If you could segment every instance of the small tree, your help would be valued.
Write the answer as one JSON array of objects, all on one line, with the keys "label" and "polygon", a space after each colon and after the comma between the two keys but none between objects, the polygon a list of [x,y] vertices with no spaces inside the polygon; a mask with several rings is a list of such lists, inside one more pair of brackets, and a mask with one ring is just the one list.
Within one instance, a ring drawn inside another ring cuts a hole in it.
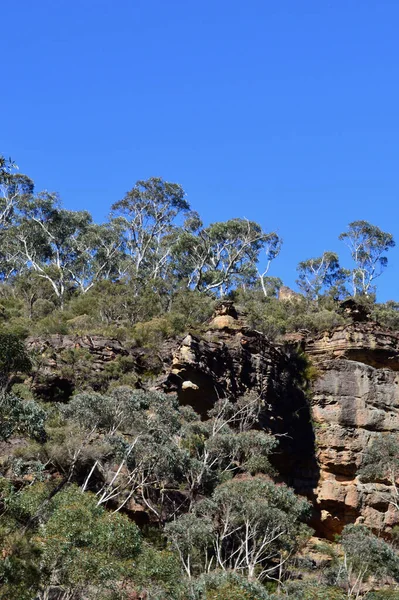
[{"label": "small tree", "polygon": [[0,440],[6,440],[15,433],[22,435],[27,435],[38,440],[44,440],[46,436],[44,426],[47,414],[34,400],[25,401],[12,394],[7,394],[0,397]]},{"label": "small tree", "polygon": [[395,242],[393,238],[392,234],[385,232],[376,226],[366,221],[361,220],[352,222],[348,226],[349,230],[340,234],[339,239],[345,242],[349,248],[355,265],[351,275],[353,296],[360,294],[369,295],[375,291],[374,280],[381,275],[389,262],[385,254],[389,249],[395,246]]},{"label": "small tree", "polygon": [[49,282],[62,308],[68,291],[75,285],[76,278],[75,271],[81,267],[83,237],[87,236],[91,223],[91,215],[85,211],[70,211],[60,208],[58,197],[54,194],[43,192],[34,199],[21,203],[18,223],[9,233],[15,237],[19,245],[18,262],[21,268],[31,269],[41,278]]},{"label": "small tree", "polygon": [[383,540],[377,537],[366,527],[362,525],[348,525],[344,529],[340,539],[343,550],[343,557],[337,560],[336,566],[335,583],[342,585],[345,589],[348,598],[357,600],[364,595],[363,585],[372,577],[376,577],[380,580],[384,577],[390,577],[399,580],[399,557],[390,545]]},{"label": "small tree", "polygon": [[[21,553],[21,523],[30,522],[30,528],[25,530],[25,551],[31,562],[31,569],[35,575],[31,587],[31,595],[27,595],[26,599],[48,600],[53,597],[69,600],[92,597],[89,593],[95,586],[97,598],[106,597],[105,591],[116,593],[125,577],[132,573],[132,561],[138,555],[141,545],[141,537],[137,526],[124,515],[112,515],[97,505],[95,497],[89,493],[84,494],[75,486],[68,486],[49,499],[49,487],[36,483],[17,492],[10,490],[2,499],[7,508],[8,530],[5,541],[6,552],[0,557],[0,589],[4,586],[11,592],[16,587],[10,566],[16,568],[24,557]],[[39,519],[29,520],[36,514],[47,495],[46,511],[41,511]]]},{"label": "small tree", "polygon": [[[182,433],[181,446],[187,450],[189,455],[185,464],[184,475],[189,487],[190,500],[191,506],[198,495],[211,485],[215,486],[223,478],[243,471],[255,474],[260,473],[274,473],[269,457],[277,445],[277,439],[265,431],[252,429],[257,424],[259,415],[264,405],[260,397],[255,394],[249,394],[239,398],[235,404],[226,399],[220,399],[208,413],[209,419],[201,422],[195,415],[187,420]],[[182,411],[187,415],[187,408]]]},{"label": "small tree", "polygon": [[11,376],[18,372],[27,373],[31,370],[32,364],[23,342],[18,336],[12,333],[0,333],[0,395],[3,395],[9,384]]},{"label": "small tree", "polygon": [[34,189],[33,181],[28,177],[17,172],[17,166],[10,160],[6,160],[0,156],[0,231],[2,231],[11,224],[16,213],[18,212],[19,204],[22,200],[26,200],[32,197]]},{"label": "small tree", "polygon": [[111,477],[105,479],[104,483],[97,492],[98,504],[105,505],[114,499],[118,504],[116,511],[121,510],[132,497],[141,501],[161,522],[164,518],[163,511],[165,503],[169,500],[169,488],[175,489],[177,481],[182,481],[182,467],[186,458],[186,451],[179,445],[179,434],[182,428],[181,415],[176,397],[156,392],[146,392],[125,387],[115,388],[108,396],[91,393],[83,393],[75,396],[64,410],[64,415],[78,422],[86,434],[86,439],[94,438],[101,434],[105,435],[110,448],[106,456],[98,456],[88,474],[82,488],[86,489],[97,466],[103,471],[116,463],[116,468]]},{"label": "small tree", "polygon": [[21,204],[28,202],[33,197],[34,185],[32,180],[26,176],[17,172],[17,166],[10,160],[6,161],[0,156],[0,277],[4,280],[8,280],[18,272],[21,266],[19,259],[19,246],[15,237],[12,233],[13,227],[16,223],[18,219]]},{"label": "small tree", "polygon": [[381,434],[375,438],[370,446],[366,449],[359,474],[362,479],[375,480],[385,480],[389,482],[390,488],[387,492],[382,494],[383,498],[399,511],[399,436],[395,434]]},{"label": "small tree", "polygon": [[[196,504],[194,511],[195,516],[184,515],[175,522],[167,525],[165,529],[171,543],[177,550],[188,573],[187,565],[191,564],[194,557],[199,560],[197,552],[198,544],[192,532],[201,532],[203,550],[200,554],[202,561],[199,569],[205,572],[213,568],[245,574],[249,580],[279,579],[284,565],[296,547],[297,540],[303,531],[300,521],[308,515],[309,506],[307,502],[297,497],[292,490],[283,485],[277,485],[260,477],[244,479],[234,479],[218,486],[210,499]],[[205,549],[206,539],[210,545]]]}]

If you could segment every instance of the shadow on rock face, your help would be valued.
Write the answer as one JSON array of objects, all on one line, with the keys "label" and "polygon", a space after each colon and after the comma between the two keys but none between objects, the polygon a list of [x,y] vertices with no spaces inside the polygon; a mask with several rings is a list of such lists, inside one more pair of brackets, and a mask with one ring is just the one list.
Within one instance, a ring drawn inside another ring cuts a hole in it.
[{"label": "shadow on rock face", "polygon": [[40,398],[48,402],[67,402],[72,396],[74,389],[73,383],[69,380],[61,377],[56,376],[54,377],[49,377],[41,382],[36,382],[34,386],[35,394]]},{"label": "shadow on rock face", "polygon": [[289,352],[277,347],[261,333],[248,328],[242,318],[233,313],[232,306],[222,306],[208,326],[208,330],[201,336],[187,335],[173,354],[169,369],[158,388],[167,393],[177,393],[181,405],[190,405],[204,419],[217,400],[225,397],[233,402],[248,393],[258,394],[264,401],[264,409],[260,417],[259,426],[277,436],[279,440],[279,446],[272,460],[283,481],[292,487],[299,493],[313,499],[313,494],[319,479],[319,468],[316,460],[315,439],[308,398],[302,388],[301,360],[295,349],[291,348]]}]

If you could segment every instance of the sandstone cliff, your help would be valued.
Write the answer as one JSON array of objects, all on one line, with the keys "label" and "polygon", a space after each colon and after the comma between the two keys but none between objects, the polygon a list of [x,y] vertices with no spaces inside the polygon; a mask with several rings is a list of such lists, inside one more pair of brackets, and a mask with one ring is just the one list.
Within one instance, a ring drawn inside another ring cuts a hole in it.
[{"label": "sandstone cliff", "polygon": [[[386,497],[389,487],[386,482],[368,483],[360,481],[358,471],[364,450],[376,434],[399,431],[399,335],[382,330],[376,323],[358,320],[315,337],[291,336],[289,346],[276,346],[259,332],[249,329],[229,302],[221,303],[214,319],[208,323],[201,335],[186,334],[183,339],[166,341],[156,352],[125,345],[113,340],[97,337],[50,336],[46,340],[30,339],[27,344],[41,359],[35,382],[36,391],[47,394],[49,399],[65,400],[73,392],[74,381],[63,368],[66,350],[84,350],[90,358],[89,368],[99,381],[108,368],[123,357],[130,359],[127,364],[137,386],[150,387],[177,394],[182,404],[190,404],[204,417],[218,397],[236,398],[250,391],[260,394],[266,402],[261,424],[280,437],[279,451],[273,459],[283,479],[299,493],[307,495],[314,503],[313,525],[317,533],[332,538],[348,522],[363,522],[374,528],[389,532],[399,519]],[[318,368],[311,390],[304,391],[296,350],[300,345]],[[77,371],[83,368],[77,361]]]},{"label": "sandstone cliff", "polygon": [[312,410],[317,446],[316,456],[320,469],[320,481],[314,493],[316,505],[320,511],[320,530],[328,536],[341,530],[343,525],[349,522],[363,522],[373,528],[388,531],[399,521],[399,516],[387,500],[390,489],[386,483],[364,483],[359,479],[358,472],[364,450],[378,434],[399,431],[399,334],[382,330],[376,323],[356,322],[306,341],[305,348],[317,365],[320,375],[313,385]]}]

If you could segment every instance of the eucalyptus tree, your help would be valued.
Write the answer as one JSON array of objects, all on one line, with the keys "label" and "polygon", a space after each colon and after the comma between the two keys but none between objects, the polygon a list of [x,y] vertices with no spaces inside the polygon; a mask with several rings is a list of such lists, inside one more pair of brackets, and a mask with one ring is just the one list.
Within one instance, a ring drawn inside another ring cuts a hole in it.
[{"label": "eucalyptus tree", "polygon": [[34,185],[32,180],[26,176],[17,172],[17,168],[11,160],[6,161],[0,157],[0,277],[6,281],[18,273],[18,268],[19,248],[14,236],[10,233],[17,220],[21,203],[29,201],[32,197],[34,192]]},{"label": "eucalyptus tree", "polygon": [[198,572],[208,572],[216,568],[225,571],[244,574],[250,580],[278,579],[283,567],[297,547],[298,540],[305,532],[305,527],[302,523],[309,514],[309,504],[284,485],[277,485],[260,477],[243,479],[236,478],[217,486],[211,498],[198,503],[191,514],[183,515],[173,522],[166,525],[165,530],[171,545],[179,554],[184,570],[190,578]]},{"label": "eucalyptus tree", "polygon": [[385,254],[389,249],[394,247],[395,243],[392,234],[383,231],[378,227],[362,220],[351,222],[348,227],[348,231],[340,234],[339,239],[345,242],[350,250],[355,266],[351,273],[353,296],[360,295],[369,295],[375,291],[374,280],[380,276],[388,264],[388,260]]},{"label": "eucalyptus tree", "polygon": [[240,472],[272,474],[274,471],[269,460],[270,456],[277,445],[277,439],[265,431],[253,429],[259,425],[259,416],[265,405],[261,398],[255,394],[250,394],[238,398],[234,404],[227,399],[220,399],[208,413],[209,418],[205,421],[200,420],[194,413],[190,413],[186,407],[182,409],[186,421],[182,433],[182,445],[189,450],[189,459],[186,463],[184,477],[187,482],[191,507],[199,495],[222,480],[225,476],[232,476]]},{"label": "eucalyptus tree", "polygon": [[[258,270],[258,274],[262,290],[265,297],[270,297],[270,295],[274,295],[282,284],[281,280],[267,276],[272,262],[280,253],[283,241],[275,232],[268,233],[265,241],[264,252],[266,261],[265,261],[262,272],[259,268]],[[275,293],[272,292],[274,286]]]},{"label": "eucalyptus tree", "polygon": [[180,273],[187,282],[187,288],[208,292],[214,292],[221,296],[225,295],[231,287],[240,285],[245,286],[255,281],[258,276],[257,265],[261,249],[267,249],[268,264],[277,254],[277,249],[279,242],[276,234],[265,233],[258,223],[244,219],[237,218],[222,222],[214,223],[204,229],[200,221],[196,223],[197,230],[186,231],[180,238],[176,250],[179,259]]},{"label": "eucalyptus tree", "polygon": [[92,288],[94,284],[100,280],[106,280],[115,281],[119,276],[119,269],[123,259],[123,253],[122,249],[123,243],[119,230],[113,227],[110,223],[102,224],[97,224],[91,223],[75,236],[74,243],[74,250],[75,256],[69,267],[69,272],[72,280],[81,293],[85,293]]},{"label": "eucalyptus tree", "polygon": [[6,440],[15,434],[28,436],[39,441],[43,441],[46,436],[45,430],[46,412],[33,400],[25,401],[11,393],[0,395],[0,441]]},{"label": "eucalyptus tree", "polygon": [[168,488],[175,490],[178,481],[182,481],[182,467],[186,460],[186,451],[178,443],[182,419],[177,398],[157,392],[146,392],[125,387],[115,389],[106,396],[93,393],[82,393],[75,396],[63,411],[65,416],[78,423],[86,433],[86,439],[103,436],[110,448],[106,456],[98,456],[87,475],[82,489],[87,488],[96,469],[104,472],[109,468],[108,460],[118,465],[112,476],[104,479],[104,483],[97,492],[98,504],[105,505],[111,501],[117,504],[116,512],[120,510],[133,498],[140,501],[162,522],[165,503],[169,502]]},{"label": "eucalyptus tree", "polygon": [[[259,397],[251,395],[240,398],[234,404],[227,400],[220,400],[209,413],[209,419],[203,422],[191,407],[180,407],[176,397],[156,392],[147,392],[119,386],[106,395],[87,392],[75,395],[63,410],[64,416],[77,423],[86,432],[83,437],[87,440],[102,437],[109,450],[104,456],[99,454],[88,471],[83,488],[90,487],[90,481],[96,471],[107,472],[110,460],[118,465],[110,477],[106,477],[102,486],[98,491],[98,504],[117,503],[117,510],[121,510],[131,498],[142,503],[162,522],[171,509],[177,503],[189,508],[197,501],[198,497],[215,487],[223,478],[240,472],[259,473],[273,473],[269,457],[276,445],[276,440],[268,433],[251,429],[257,421],[263,405]],[[177,489],[186,490],[182,496],[175,493]]]},{"label": "eucalyptus tree", "polygon": [[28,270],[49,283],[62,309],[66,297],[74,288],[86,293],[96,281],[102,278],[110,278],[116,274],[122,243],[117,232],[108,225],[93,224],[91,215],[86,211],[71,211],[61,208],[57,194],[43,192],[35,196],[27,198],[20,202],[18,217],[8,234],[17,250],[14,262],[16,272]]},{"label": "eucalyptus tree", "polygon": [[31,197],[34,189],[34,184],[32,180],[26,176],[17,172],[17,168],[14,162],[10,159],[6,160],[4,157],[0,156],[0,229],[3,229],[6,225],[10,223],[19,201],[23,198]]},{"label": "eucalyptus tree", "polygon": [[139,180],[123,199],[113,204],[111,214],[113,227],[119,230],[122,236],[125,261],[120,267],[120,272],[140,279],[147,278],[154,279],[162,277],[167,273],[177,235],[179,231],[178,218],[188,212],[190,208],[183,189],[179,184],[167,182],[161,178],[153,177],[147,180]]},{"label": "eucalyptus tree", "polygon": [[50,283],[62,308],[67,293],[72,286],[73,272],[79,252],[77,245],[80,237],[86,233],[91,221],[91,215],[85,211],[70,211],[60,208],[57,195],[46,192],[43,192],[23,203],[20,208],[20,214],[17,225],[13,229],[12,234],[19,244],[19,260],[22,266],[33,270],[37,275]]},{"label": "eucalyptus tree", "polygon": [[14,164],[11,158],[7,159],[4,155],[0,155],[0,182],[2,182],[7,178],[10,171]]},{"label": "eucalyptus tree", "polygon": [[307,297],[314,300],[318,298],[324,289],[329,290],[338,285],[342,288],[349,273],[340,267],[338,255],[329,251],[325,251],[320,257],[308,259],[299,263],[297,269],[299,276],[297,282],[299,288]]},{"label": "eucalyptus tree", "polygon": [[90,493],[83,494],[75,485],[66,486],[54,495],[54,487],[42,482],[36,482],[18,489],[3,486],[1,492],[1,505],[2,527],[0,531],[3,552],[0,557],[0,595],[1,599],[36,600],[48,600],[52,598],[62,600],[121,598],[121,588],[128,577],[132,578],[134,561],[140,553],[142,542],[138,527],[125,515],[109,513],[97,505],[95,497]]},{"label": "eucalyptus tree", "polygon": [[344,526],[340,539],[343,551],[341,557],[336,557],[332,564],[333,572],[335,569],[335,583],[343,587],[348,599],[358,600],[364,597],[364,586],[370,580],[381,581],[385,578],[394,579],[397,583],[399,579],[399,557],[391,545],[375,535],[364,525],[351,525]]}]

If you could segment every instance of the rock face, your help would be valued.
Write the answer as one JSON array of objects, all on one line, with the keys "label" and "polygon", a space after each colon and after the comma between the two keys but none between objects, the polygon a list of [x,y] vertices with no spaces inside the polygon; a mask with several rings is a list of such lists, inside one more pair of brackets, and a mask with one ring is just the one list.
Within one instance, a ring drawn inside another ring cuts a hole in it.
[{"label": "rock face", "polygon": [[123,344],[117,340],[99,336],[57,335],[49,335],[41,338],[33,337],[27,339],[27,349],[36,356],[35,362],[37,366],[33,378],[32,386],[37,394],[47,400],[58,401],[67,401],[76,387],[84,387],[86,382],[94,389],[100,391],[113,376],[113,370],[116,377],[120,376],[120,360],[125,360],[122,371],[131,373],[139,386],[142,374],[146,372],[159,373],[164,367],[164,357],[145,349]]},{"label": "rock face", "polygon": [[389,533],[390,529],[399,522],[399,516],[388,501],[390,487],[384,483],[365,483],[360,480],[358,474],[364,451],[378,434],[399,432],[399,334],[382,330],[377,324],[356,322],[346,326],[337,328],[305,343],[306,352],[313,357],[320,374],[313,386],[312,413],[315,430],[317,451],[316,456],[320,469],[320,480],[314,494],[316,507],[320,513],[320,532],[329,538],[339,532],[347,522],[362,522],[371,527]]},{"label": "rock face", "polygon": [[386,483],[365,483],[360,480],[358,474],[364,451],[376,436],[388,432],[399,432],[399,335],[383,330],[376,324],[356,318],[352,324],[338,327],[315,338],[290,336],[291,345],[301,344],[316,366],[318,373],[311,392],[311,416],[306,399],[295,384],[295,355],[276,347],[258,332],[248,329],[241,318],[226,310],[216,315],[201,338],[189,334],[175,350],[160,385],[164,391],[177,393],[182,403],[191,405],[204,416],[218,398],[227,396],[236,397],[252,390],[264,397],[268,408],[264,415],[263,424],[276,434],[283,435],[280,443],[281,453],[276,463],[286,482],[313,501],[315,510],[312,525],[318,534],[331,539],[348,523],[361,522],[388,533],[399,520],[397,513],[387,499],[390,489]]},{"label": "rock face", "polygon": [[306,352],[317,361],[322,361],[328,358],[334,359],[338,358],[350,360],[366,364],[376,368],[388,369],[399,372],[399,334],[383,330],[375,323],[367,323],[355,322],[348,325],[340,326],[331,331],[325,332],[320,336],[306,341]]},{"label": "rock face", "polygon": [[264,335],[247,327],[244,321],[231,311],[217,312],[202,336],[187,335],[172,354],[170,364],[156,384],[156,388],[168,393],[177,393],[181,404],[189,404],[204,417],[217,400],[224,397],[235,399],[249,392],[255,392],[265,400],[265,408],[262,414],[262,425],[280,437],[279,452],[274,458],[279,471],[287,482],[302,493],[311,495],[319,479],[318,467],[315,460],[314,437],[307,398],[297,384],[298,366],[293,358],[269,341]]},{"label": "rock face", "polygon": [[[358,473],[364,451],[377,435],[392,432],[399,433],[399,334],[385,331],[358,312],[352,323],[311,338],[305,333],[287,336],[288,348],[278,347],[259,332],[249,329],[231,303],[225,302],[218,306],[215,316],[206,326],[201,336],[189,334],[182,339],[166,341],[156,352],[127,346],[117,341],[100,337],[50,336],[45,339],[30,338],[27,346],[42,359],[36,391],[42,390],[48,399],[67,400],[74,388],[74,380],[63,371],[64,352],[77,350],[89,356],[89,369],[95,380],[120,360],[129,359],[128,367],[137,378],[135,385],[177,394],[181,403],[191,405],[203,418],[220,397],[235,399],[248,392],[258,393],[266,401],[261,424],[280,437],[279,452],[274,458],[282,478],[298,492],[312,499],[315,509],[312,525],[318,533],[330,539],[348,523],[361,522],[388,533],[399,521],[398,515],[386,499],[390,490],[387,482],[373,483],[361,481]],[[300,377],[297,355],[290,348],[302,346],[317,368],[317,375],[310,394],[311,404],[298,384]],[[148,372],[153,376],[147,379],[140,376]],[[83,369],[78,359],[76,369]]]}]

